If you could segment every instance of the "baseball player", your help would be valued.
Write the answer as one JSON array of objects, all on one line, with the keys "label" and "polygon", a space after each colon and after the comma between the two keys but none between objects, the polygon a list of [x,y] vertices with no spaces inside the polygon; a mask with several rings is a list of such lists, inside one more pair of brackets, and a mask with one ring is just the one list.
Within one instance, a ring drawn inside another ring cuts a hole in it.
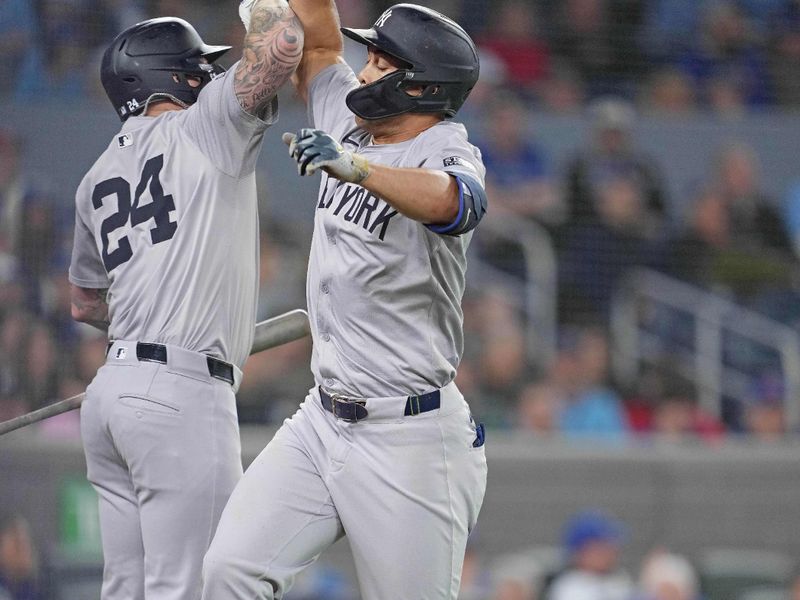
[{"label": "baseball player", "polygon": [[296,574],[345,533],[352,549],[362,598],[372,600],[456,599],[467,538],[476,521],[484,495],[487,473],[482,425],[477,425],[454,381],[463,343],[461,300],[465,285],[466,251],[473,231],[485,212],[484,170],[479,151],[468,142],[466,129],[452,120],[478,78],[479,65],[474,43],[459,25],[436,11],[406,3],[390,7],[369,30],[341,29],[345,35],[367,46],[367,60],[357,77],[344,62],[337,12],[332,0],[293,0],[292,6],[305,29],[306,47],[295,77],[299,93],[306,99],[313,128],[284,136],[301,175],[322,172],[307,279],[307,297],[313,340],[312,369],[316,382],[295,415],[285,423],[248,470],[231,497],[204,562],[203,599],[283,598]]},{"label": "baseball player", "polygon": [[81,425],[89,478],[99,495],[101,531],[105,564],[102,599],[195,600],[199,595],[202,560],[224,505],[242,472],[235,397],[253,337],[258,270],[258,220],[254,169],[265,129],[277,119],[276,90],[294,72],[302,54],[303,29],[285,0],[259,0],[254,3],[252,25],[244,40],[244,56],[228,73],[214,62],[231,47],[206,45],[189,22],[175,18],[150,19],[126,30],[113,41],[102,58],[101,81],[123,125],[77,188],[74,246],[70,270],[73,317],[109,332],[107,359],[86,391],[81,411]]}]

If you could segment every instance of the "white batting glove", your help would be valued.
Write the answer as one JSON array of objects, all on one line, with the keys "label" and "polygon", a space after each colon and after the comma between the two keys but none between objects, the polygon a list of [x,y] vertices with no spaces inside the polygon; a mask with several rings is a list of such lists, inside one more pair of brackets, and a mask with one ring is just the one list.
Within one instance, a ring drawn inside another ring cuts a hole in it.
[{"label": "white batting glove", "polygon": [[354,183],[362,183],[370,173],[368,161],[362,156],[344,149],[339,143],[326,133],[318,129],[302,128],[296,134],[284,133],[282,139],[289,147],[289,155],[298,162],[298,172],[301,176],[310,175],[320,169],[324,170],[334,177],[342,181]]},{"label": "white batting glove", "polygon": [[252,8],[257,1],[258,0],[241,0],[239,7],[239,15],[244,25],[247,32],[249,32],[250,28],[251,14]]}]

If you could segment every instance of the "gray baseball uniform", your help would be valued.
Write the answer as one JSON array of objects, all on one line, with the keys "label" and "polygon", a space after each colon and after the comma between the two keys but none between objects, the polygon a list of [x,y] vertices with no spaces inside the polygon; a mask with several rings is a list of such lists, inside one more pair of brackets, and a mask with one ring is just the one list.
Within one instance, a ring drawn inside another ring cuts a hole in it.
[{"label": "gray baseball uniform", "polygon": [[258,226],[254,169],[265,129],[276,119],[276,103],[260,119],[243,112],[234,93],[234,69],[205,86],[196,103],[186,110],[166,112],[157,117],[130,117],[82,181],[76,194],[76,222],[70,281],[83,288],[108,288],[111,344],[106,362],[87,390],[80,417],[89,478],[98,493],[105,564],[103,599],[193,600],[199,595],[201,563],[226,500],[242,473],[235,399],[243,365],[253,341],[258,270]]},{"label": "gray baseball uniform", "polygon": [[[204,596],[207,600],[283,597],[297,572],[312,562],[324,549],[346,533],[352,549],[363,599],[454,599],[457,595],[467,535],[476,521],[486,486],[485,452],[466,403],[453,381],[462,351],[462,298],[470,234],[445,236],[401,214],[359,185],[341,182],[323,173],[317,206],[307,282],[308,307],[314,341],[312,369],[319,387],[312,388],[301,406],[250,467],[230,499],[204,563]],[[350,68],[338,64],[321,71],[309,88],[310,121],[373,163],[444,170],[483,181],[484,171],[478,150],[468,143],[465,129],[459,124],[443,121],[406,142],[377,146],[356,124],[344,101],[347,93],[359,84]],[[355,423],[338,418],[329,409],[337,394],[361,400],[367,416]],[[415,411],[429,392],[439,399],[439,409]]]}]

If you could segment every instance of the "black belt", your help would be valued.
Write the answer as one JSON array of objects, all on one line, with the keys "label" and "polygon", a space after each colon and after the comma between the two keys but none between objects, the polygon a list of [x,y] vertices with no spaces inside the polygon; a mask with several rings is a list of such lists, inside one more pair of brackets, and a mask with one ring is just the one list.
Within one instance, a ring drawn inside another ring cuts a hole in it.
[{"label": "black belt", "polygon": [[[322,406],[337,417],[347,422],[355,422],[368,417],[368,412],[365,406],[366,401],[362,399],[351,398],[336,394],[330,395],[320,386],[318,388]],[[440,408],[441,402],[441,395],[439,389],[419,396],[408,396],[404,412],[404,416],[412,416]]]},{"label": "black belt", "polygon": [[[136,349],[136,355],[138,360],[155,362],[167,364],[167,347],[161,344],[137,342]],[[224,361],[210,356],[206,356],[208,371],[210,376],[228,383],[234,386],[234,370],[232,365]]]}]

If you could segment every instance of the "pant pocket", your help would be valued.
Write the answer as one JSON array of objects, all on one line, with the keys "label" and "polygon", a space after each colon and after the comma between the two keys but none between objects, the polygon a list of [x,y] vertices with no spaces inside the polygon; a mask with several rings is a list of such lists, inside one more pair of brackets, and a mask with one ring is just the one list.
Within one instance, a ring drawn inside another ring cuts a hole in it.
[{"label": "pant pocket", "polygon": [[175,416],[180,415],[181,411],[180,407],[168,401],[148,395],[140,394],[135,395],[129,394],[119,396],[119,403],[134,410]]}]

